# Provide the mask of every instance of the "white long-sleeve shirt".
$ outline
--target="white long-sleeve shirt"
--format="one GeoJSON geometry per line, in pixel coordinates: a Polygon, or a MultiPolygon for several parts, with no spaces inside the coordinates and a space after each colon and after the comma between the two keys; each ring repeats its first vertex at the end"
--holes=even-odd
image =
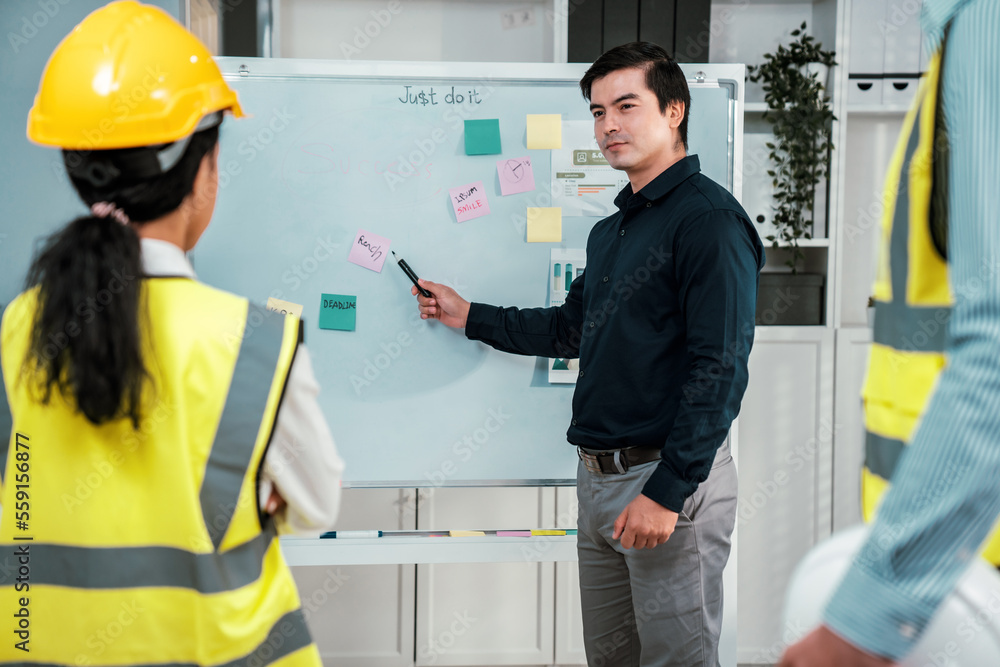
{"type": "MultiPolygon", "coordinates": [[[[259,501],[262,509],[275,488],[288,505],[274,516],[280,532],[314,536],[331,528],[339,512],[341,479],[344,465],[338,454],[330,431],[317,402],[319,385],[315,378],[308,350],[302,345],[298,350],[290,370],[283,400],[278,412],[271,444],[265,456],[262,469],[259,501]]],[[[145,238],[141,240],[143,270],[147,276],[179,276],[197,279],[193,267],[179,247],[165,241],[145,238]]]]}

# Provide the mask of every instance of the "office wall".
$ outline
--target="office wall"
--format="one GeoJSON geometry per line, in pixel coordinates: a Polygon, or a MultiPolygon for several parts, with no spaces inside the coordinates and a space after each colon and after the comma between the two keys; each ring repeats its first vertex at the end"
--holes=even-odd
{"type": "Polygon", "coordinates": [[[555,26],[566,17],[557,14],[554,8],[563,4],[558,0],[535,0],[508,2],[500,0],[339,0],[281,0],[277,4],[277,18],[275,32],[279,39],[274,53],[282,57],[369,60],[481,61],[510,62],[565,62],[565,57],[559,60],[554,40],[555,26]]]}

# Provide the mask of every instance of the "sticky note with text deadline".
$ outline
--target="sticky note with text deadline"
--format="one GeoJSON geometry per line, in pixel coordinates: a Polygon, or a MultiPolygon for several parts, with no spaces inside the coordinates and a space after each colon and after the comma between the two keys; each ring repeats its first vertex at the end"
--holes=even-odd
{"type": "Polygon", "coordinates": [[[352,331],[356,330],[357,297],[352,295],[325,294],[321,294],[321,302],[319,320],[319,328],[331,330],[352,331]]]}

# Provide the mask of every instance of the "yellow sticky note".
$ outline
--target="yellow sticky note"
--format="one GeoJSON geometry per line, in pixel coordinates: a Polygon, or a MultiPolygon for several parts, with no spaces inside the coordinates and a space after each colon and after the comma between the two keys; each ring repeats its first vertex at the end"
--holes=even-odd
{"type": "Polygon", "coordinates": [[[558,149],[562,147],[561,134],[561,114],[526,114],[527,136],[527,149],[558,149]]]}
{"type": "Polygon", "coordinates": [[[565,536],[567,531],[563,530],[536,530],[534,529],[530,531],[533,536],[565,536]]]}
{"type": "Polygon", "coordinates": [[[267,299],[266,308],[269,310],[283,314],[291,314],[297,317],[301,318],[303,307],[302,305],[293,303],[271,297],[267,299]]]}
{"type": "Polygon", "coordinates": [[[449,530],[449,536],[454,537],[462,537],[481,536],[485,536],[485,532],[481,531],[463,530],[449,530]]]}
{"type": "Polygon", "coordinates": [[[531,243],[538,242],[562,242],[561,225],[561,207],[537,208],[530,206],[527,210],[527,242],[531,243]]]}

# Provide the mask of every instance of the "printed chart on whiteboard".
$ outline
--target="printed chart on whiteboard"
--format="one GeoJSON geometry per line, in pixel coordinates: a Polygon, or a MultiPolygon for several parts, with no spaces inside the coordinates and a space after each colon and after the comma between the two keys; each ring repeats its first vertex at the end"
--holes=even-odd
{"type": "Polygon", "coordinates": [[[553,206],[561,206],[563,216],[582,216],[605,217],[617,211],[614,200],[620,191],[629,182],[626,174],[611,167],[599,149],[593,133],[593,124],[588,121],[562,121],[563,137],[562,148],[552,150],[551,181],[553,196],[553,206]]]}
{"type": "MultiPolygon", "coordinates": [[[[552,276],[550,298],[550,306],[559,306],[564,303],[572,282],[583,273],[586,263],[586,249],[553,248],[550,252],[550,270],[548,275],[552,276]]],[[[549,383],[576,383],[579,371],[579,359],[561,358],[552,358],[548,360],[549,366],[549,383]]]]}

